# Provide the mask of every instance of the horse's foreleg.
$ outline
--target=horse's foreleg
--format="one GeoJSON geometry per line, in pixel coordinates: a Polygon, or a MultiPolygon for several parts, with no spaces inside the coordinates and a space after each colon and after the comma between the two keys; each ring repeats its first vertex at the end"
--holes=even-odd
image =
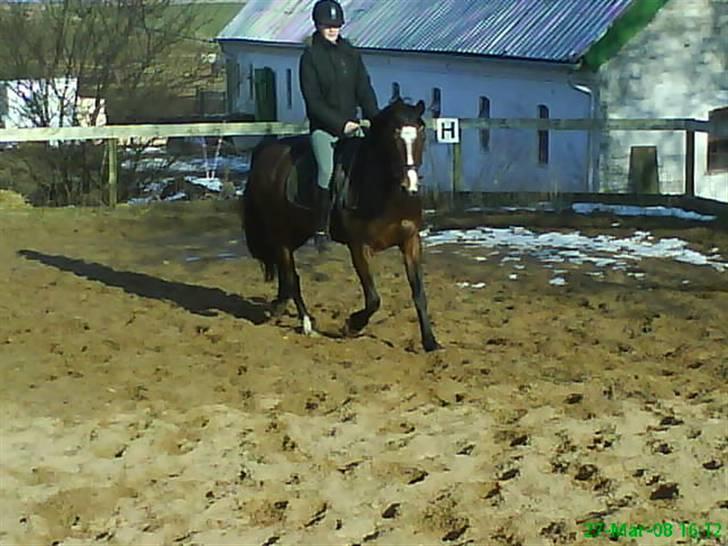
{"type": "Polygon", "coordinates": [[[370,269],[368,256],[363,245],[359,243],[351,243],[349,247],[353,265],[359,278],[364,293],[365,305],[363,309],[350,315],[347,322],[347,328],[349,332],[357,332],[363,329],[367,325],[370,318],[379,308],[381,302],[370,269]]]}
{"type": "Polygon", "coordinates": [[[288,291],[287,293],[289,297],[293,297],[302,326],[303,334],[310,335],[314,332],[313,328],[314,322],[307,309],[301,293],[300,280],[295,267],[295,262],[292,251],[287,248],[283,248],[281,252],[281,257],[279,265],[285,278],[288,291]]]}
{"type": "Polygon", "coordinates": [[[404,258],[405,266],[407,275],[418,316],[421,334],[422,343],[425,350],[430,351],[441,348],[432,331],[427,308],[427,302],[423,279],[421,260],[421,241],[419,235],[416,234],[407,239],[401,247],[404,258]]]}

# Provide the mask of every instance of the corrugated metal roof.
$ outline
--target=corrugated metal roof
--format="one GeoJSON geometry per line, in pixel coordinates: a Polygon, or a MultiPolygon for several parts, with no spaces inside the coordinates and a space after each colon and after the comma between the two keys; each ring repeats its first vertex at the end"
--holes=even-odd
{"type": "MultiPolygon", "coordinates": [[[[445,52],[565,62],[574,62],[594,43],[601,38],[611,25],[625,10],[633,0],[341,0],[347,22],[341,33],[360,48],[431,52],[445,52]]],[[[299,44],[313,31],[311,12],[315,0],[249,0],[246,5],[218,36],[218,40],[243,40],[284,44],[299,44]]]]}

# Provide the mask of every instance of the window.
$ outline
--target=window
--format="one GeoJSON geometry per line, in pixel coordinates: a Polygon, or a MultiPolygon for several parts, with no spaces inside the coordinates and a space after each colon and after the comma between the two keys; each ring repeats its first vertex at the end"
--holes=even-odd
{"type": "MultiPolygon", "coordinates": [[[[549,130],[538,130],[538,163],[544,165],[549,163],[549,130]]],[[[540,119],[549,119],[549,109],[544,105],[538,105],[538,114],[540,119]]]]}
{"type": "MultiPolygon", "coordinates": [[[[479,97],[479,108],[478,117],[482,119],[490,119],[491,116],[490,111],[490,100],[484,96],[479,97]]],[[[480,129],[480,142],[481,150],[485,152],[489,151],[490,147],[490,129],[480,129]]]]}
{"type": "Polygon", "coordinates": [[[441,114],[441,92],[440,88],[433,88],[432,95],[432,102],[430,107],[430,111],[432,112],[433,117],[438,118],[441,114]]]}
{"type": "Polygon", "coordinates": [[[289,110],[292,109],[293,94],[292,91],[292,69],[286,69],[286,87],[287,107],[289,110]]]}
{"type": "Polygon", "coordinates": [[[392,103],[401,98],[401,93],[400,84],[396,82],[392,82],[392,94],[389,102],[392,103]]]}
{"type": "MultiPolygon", "coordinates": [[[[709,132],[708,136],[707,161],[707,169],[709,174],[724,172],[728,172],[728,136],[715,136],[709,132]]],[[[724,107],[719,109],[714,110],[709,113],[709,122],[719,124],[723,127],[728,127],[728,107],[724,107]]]]}
{"type": "Polygon", "coordinates": [[[249,65],[249,99],[253,100],[254,96],[255,71],[253,64],[251,62],[249,65]]]}

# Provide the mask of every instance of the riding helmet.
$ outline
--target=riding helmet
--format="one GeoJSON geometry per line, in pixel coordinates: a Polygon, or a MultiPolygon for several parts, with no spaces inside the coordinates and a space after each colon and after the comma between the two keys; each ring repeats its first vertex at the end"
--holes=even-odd
{"type": "Polygon", "coordinates": [[[318,0],[313,8],[313,20],[316,25],[336,27],[341,27],[344,23],[344,14],[341,5],[335,0],[318,0]]]}

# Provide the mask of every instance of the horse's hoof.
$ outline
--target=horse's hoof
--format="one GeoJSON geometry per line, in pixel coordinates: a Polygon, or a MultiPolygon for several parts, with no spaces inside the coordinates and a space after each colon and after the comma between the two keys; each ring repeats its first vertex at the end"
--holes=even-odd
{"type": "Polygon", "coordinates": [[[347,320],[341,329],[343,337],[352,338],[359,336],[361,333],[361,329],[354,329],[351,325],[349,321],[347,320]]]}
{"type": "Polygon", "coordinates": [[[354,337],[361,333],[361,328],[357,328],[353,326],[349,320],[347,320],[343,328],[343,332],[346,337],[354,337]]]}
{"type": "Polygon", "coordinates": [[[287,301],[276,300],[272,302],[270,310],[270,316],[273,318],[278,318],[282,316],[285,312],[287,308],[287,301]]]}
{"type": "Polygon", "coordinates": [[[431,352],[437,350],[442,349],[442,346],[433,338],[431,339],[427,339],[423,341],[423,347],[426,352],[431,352]]]}
{"type": "Polygon", "coordinates": [[[366,326],[368,322],[368,318],[356,314],[353,314],[347,319],[345,328],[347,333],[351,335],[357,334],[363,330],[366,326]]]}

